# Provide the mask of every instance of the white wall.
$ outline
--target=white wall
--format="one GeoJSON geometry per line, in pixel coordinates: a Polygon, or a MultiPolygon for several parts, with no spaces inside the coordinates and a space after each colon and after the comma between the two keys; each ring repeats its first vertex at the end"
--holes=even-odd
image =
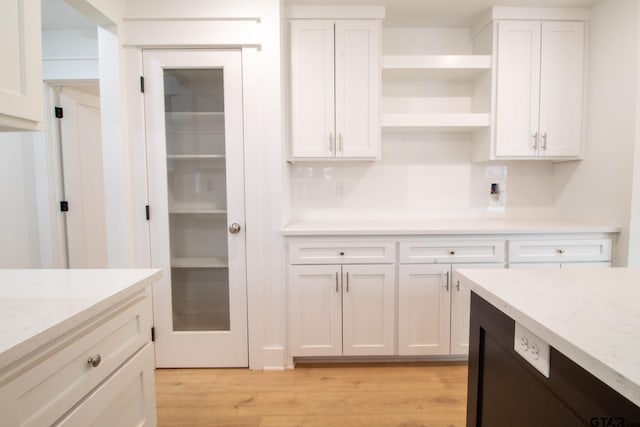
{"type": "Polygon", "coordinates": [[[602,0],[593,6],[589,35],[589,65],[586,144],[585,159],[579,162],[557,163],[554,170],[554,195],[557,215],[566,218],[621,225],[622,232],[615,248],[615,265],[622,266],[627,265],[628,251],[634,151],[636,138],[638,68],[638,2],[634,0],[602,0]]]}
{"type": "MultiPolygon", "coordinates": [[[[636,130],[635,143],[634,168],[633,178],[630,229],[628,265],[636,267],[640,266],[640,107],[640,84],[638,84],[636,90],[636,130]]],[[[638,63],[637,68],[637,81],[640,82],[640,25],[638,25],[637,32],[638,41],[636,50],[638,63]]],[[[640,23],[640,6],[637,13],[637,19],[640,23]]]]}
{"type": "Polygon", "coordinates": [[[42,38],[43,68],[43,80],[75,80],[98,79],[98,42],[96,28],[92,30],[55,30],[43,31],[42,38]]]}
{"type": "Polygon", "coordinates": [[[2,224],[0,231],[0,268],[40,268],[40,262],[36,192],[34,160],[34,134],[29,132],[22,133],[0,133],[0,181],[2,189],[0,193],[0,224],[2,224]]]}

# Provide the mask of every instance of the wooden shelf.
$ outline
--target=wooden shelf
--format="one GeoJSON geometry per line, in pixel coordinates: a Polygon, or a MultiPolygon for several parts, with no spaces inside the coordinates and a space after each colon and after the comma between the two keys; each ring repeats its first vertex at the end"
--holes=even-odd
{"type": "Polygon", "coordinates": [[[384,55],[382,61],[382,74],[384,78],[395,79],[473,79],[482,73],[491,69],[491,55],[384,55]]]}
{"type": "Polygon", "coordinates": [[[383,131],[421,131],[444,132],[464,132],[482,128],[486,128],[490,126],[490,115],[481,113],[470,113],[468,114],[384,114],[382,120],[382,127],[383,131]]]}
{"type": "Polygon", "coordinates": [[[172,268],[228,268],[228,258],[172,258],[171,263],[172,268]]]}

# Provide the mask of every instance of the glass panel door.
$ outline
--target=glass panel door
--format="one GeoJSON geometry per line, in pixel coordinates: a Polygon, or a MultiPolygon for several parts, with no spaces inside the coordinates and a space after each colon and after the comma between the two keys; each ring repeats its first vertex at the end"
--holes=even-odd
{"type": "Polygon", "coordinates": [[[227,221],[223,69],[170,69],[163,69],[168,195],[169,201],[173,331],[228,331],[230,326],[229,289],[226,225],[227,221]]]}
{"type": "Polygon", "coordinates": [[[152,265],[163,268],[165,276],[154,289],[154,315],[156,327],[156,358],[158,366],[209,366],[213,367],[246,366],[248,361],[246,319],[246,277],[244,235],[244,206],[241,69],[239,52],[152,51],[144,53],[145,81],[147,88],[145,95],[150,205],[152,209],[159,207],[167,213],[158,216],[150,215],[152,265]]]}

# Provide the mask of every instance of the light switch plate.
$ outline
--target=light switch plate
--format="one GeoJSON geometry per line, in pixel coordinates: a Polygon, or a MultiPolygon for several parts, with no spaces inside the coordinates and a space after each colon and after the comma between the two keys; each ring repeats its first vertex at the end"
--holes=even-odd
{"type": "Polygon", "coordinates": [[[550,363],[549,365],[550,355],[550,348],[549,344],[518,323],[515,323],[514,344],[514,350],[536,369],[549,379],[550,363]]]}

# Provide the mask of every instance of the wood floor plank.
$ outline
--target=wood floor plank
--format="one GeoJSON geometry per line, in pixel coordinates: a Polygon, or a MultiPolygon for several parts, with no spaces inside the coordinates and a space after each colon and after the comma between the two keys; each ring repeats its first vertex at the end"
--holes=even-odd
{"type": "Polygon", "coordinates": [[[158,414],[158,426],[231,426],[235,427],[346,426],[404,426],[461,426],[465,425],[467,366],[463,363],[422,363],[401,365],[301,365],[295,369],[283,372],[265,372],[242,369],[157,369],[156,374],[156,387],[158,414]]]}

